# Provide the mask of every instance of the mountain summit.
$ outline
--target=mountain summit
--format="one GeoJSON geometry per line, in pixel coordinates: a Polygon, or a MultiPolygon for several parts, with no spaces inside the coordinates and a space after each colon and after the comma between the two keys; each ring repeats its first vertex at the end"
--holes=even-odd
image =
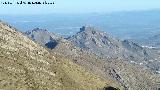
{"type": "MultiPolygon", "coordinates": [[[[116,46],[120,45],[120,44],[119,40],[112,37],[106,33],[101,31],[99,31],[96,29],[92,27],[87,26],[83,26],[77,34],[69,38],[68,40],[72,41],[74,44],[82,48],[87,49],[91,51],[97,51],[97,49],[105,48],[108,49],[118,49],[118,47],[116,46]]],[[[104,52],[101,53],[102,50],[98,50],[98,53],[101,54],[104,52]]]]}

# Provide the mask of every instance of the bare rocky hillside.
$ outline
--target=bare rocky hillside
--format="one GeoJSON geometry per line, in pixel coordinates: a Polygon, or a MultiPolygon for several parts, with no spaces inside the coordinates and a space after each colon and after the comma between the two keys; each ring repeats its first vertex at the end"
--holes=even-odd
{"type": "Polygon", "coordinates": [[[117,88],[116,84],[112,83],[108,80],[104,79],[99,76],[87,71],[86,69],[80,66],[79,66],[63,57],[49,52],[44,48],[28,38],[21,33],[16,30],[12,27],[2,22],[0,22],[0,89],[5,90],[101,90],[111,85],[117,88]]]}

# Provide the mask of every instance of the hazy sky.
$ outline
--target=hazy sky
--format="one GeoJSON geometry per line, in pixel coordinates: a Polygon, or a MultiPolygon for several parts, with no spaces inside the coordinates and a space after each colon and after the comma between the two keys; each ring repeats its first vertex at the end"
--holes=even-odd
{"type": "Polygon", "coordinates": [[[108,12],[123,11],[140,10],[156,9],[160,9],[160,0],[22,0],[23,1],[44,1],[53,2],[53,1],[56,3],[53,5],[15,5],[17,4],[11,5],[5,5],[1,4],[1,2],[8,1],[13,2],[22,1],[20,0],[0,0],[0,10],[0,14],[40,14],[57,13],[80,13],[97,12],[108,12]]]}

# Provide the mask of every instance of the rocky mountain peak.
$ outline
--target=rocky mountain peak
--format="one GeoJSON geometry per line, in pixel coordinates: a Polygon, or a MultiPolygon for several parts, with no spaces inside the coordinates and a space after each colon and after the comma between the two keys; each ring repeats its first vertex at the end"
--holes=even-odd
{"type": "Polygon", "coordinates": [[[59,39],[61,38],[61,37],[53,33],[52,33],[45,29],[35,28],[35,29],[25,32],[25,35],[29,36],[28,37],[42,45],[44,45],[50,42],[54,42],[59,39]]]}
{"type": "Polygon", "coordinates": [[[120,43],[119,40],[114,38],[106,33],[102,31],[100,31],[97,29],[93,27],[87,26],[83,26],[80,30],[80,32],[79,32],[75,35],[69,38],[70,42],[71,41],[76,45],[82,48],[88,49],[92,49],[94,51],[98,51],[94,49],[103,48],[109,48],[107,49],[112,48],[117,48],[118,45],[116,45],[120,43]],[[98,47],[96,48],[93,47],[98,47]]]}
{"type": "MultiPolygon", "coordinates": [[[[82,26],[82,28],[80,28],[80,32],[89,32],[96,31],[95,28],[94,28],[90,26],[82,26]]],[[[94,33],[93,32],[93,34],[94,34],[94,33]]]]}
{"type": "Polygon", "coordinates": [[[78,35],[79,34],[83,34],[89,36],[106,36],[104,37],[110,36],[105,32],[101,31],[98,29],[94,27],[88,26],[82,26],[84,27],[80,28],[80,31],[76,34],[78,35]]]}
{"type": "Polygon", "coordinates": [[[28,34],[39,33],[49,33],[46,29],[36,28],[35,28],[32,30],[26,31],[25,34],[30,35],[28,34]]]}

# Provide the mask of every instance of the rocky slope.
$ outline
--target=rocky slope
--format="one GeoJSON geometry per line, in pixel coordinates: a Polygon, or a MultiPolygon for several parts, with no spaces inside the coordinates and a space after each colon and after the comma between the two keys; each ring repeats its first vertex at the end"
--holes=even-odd
{"type": "MultiPolygon", "coordinates": [[[[87,50],[86,47],[82,48],[73,44],[72,43],[72,42],[62,38],[57,41],[57,42],[58,44],[53,48],[49,48],[52,50],[48,50],[59,55],[62,57],[67,58],[77,64],[80,65],[90,71],[97,75],[104,77],[106,80],[110,80],[113,84],[113,81],[117,85],[125,89],[126,90],[155,90],[156,88],[156,83],[159,82],[155,80],[160,78],[155,75],[149,70],[142,69],[144,68],[136,65],[128,63],[128,61],[125,61],[124,58],[106,58],[99,56],[98,56],[90,51],[87,50]]],[[[119,45],[123,46],[121,41],[121,44],[119,40],[112,38],[110,38],[110,41],[114,41],[115,42],[114,45],[110,43],[107,45],[113,48],[114,47],[118,47],[115,45],[119,45]]],[[[127,46],[131,45],[127,48],[130,49],[130,47],[132,47],[132,42],[126,41],[124,41],[124,45],[127,44],[126,46],[127,46]]],[[[136,49],[133,49],[133,52],[136,52],[136,49]]],[[[109,53],[114,54],[114,53],[110,51],[109,53]]],[[[139,48],[139,46],[135,47],[138,48],[139,48]]],[[[85,41],[89,41],[91,40],[87,40],[85,41]]],[[[90,31],[89,32],[88,34],[90,34],[90,31]]],[[[96,31],[93,32],[94,34],[96,31]]],[[[50,44],[51,46],[53,45],[51,44],[50,44]]],[[[92,31],[91,33],[92,35],[92,31]]],[[[103,32],[102,34],[104,34],[103,32]]],[[[88,38],[87,36],[86,38],[88,38]]],[[[83,44],[82,42],[81,44],[83,44]]],[[[92,44],[94,44],[93,42],[92,44]]]]}
{"type": "Polygon", "coordinates": [[[155,72],[157,72],[160,66],[160,65],[156,65],[156,67],[153,65],[155,65],[154,63],[158,61],[156,60],[160,60],[159,55],[159,54],[155,52],[155,51],[148,48],[143,47],[138,44],[133,42],[129,40],[126,40],[122,41],[109,35],[106,33],[95,29],[95,28],[87,26],[85,26],[81,28],[80,32],[73,36],[68,38],[68,40],[75,44],[75,45],[99,56],[104,58],[113,59],[121,59],[126,60],[134,64],[136,64],[148,68],[148,67],[155,72]]]}
{"type": "Polygon", "coordinates": [[[116,84],[112,83],[108,80],[102,78],[87,71],[83,67],[79,66],[67,59],[55,54],[49,52],[44,48],[34,42],[10,26],[2,22],[0,22],[0,89],[5,90],[101,90],[105,87],[112,85],[116,87],[116,84]]]}
{"type": "Polygon", "coordinates": [[[139,66],[128,63],[128,62],[121,59],[104,59],[100,57],[98,57],[94,54],[88,52],[82,49],[75,46],[68,41],[63,42],[59,44],[53,49],[52,48],[52,52],[55,52],[60,55],[70,59],[71,60],[77,64],[82,66],[94,73],[103,77],[107,79],[107,80],[110,79],[111,81],[118,82],[118,84],[127,90],[154,90],[157,82],[152,78],[154,78],[154,74],[149,70],[142,69],[144,68],[139,66]]]}

